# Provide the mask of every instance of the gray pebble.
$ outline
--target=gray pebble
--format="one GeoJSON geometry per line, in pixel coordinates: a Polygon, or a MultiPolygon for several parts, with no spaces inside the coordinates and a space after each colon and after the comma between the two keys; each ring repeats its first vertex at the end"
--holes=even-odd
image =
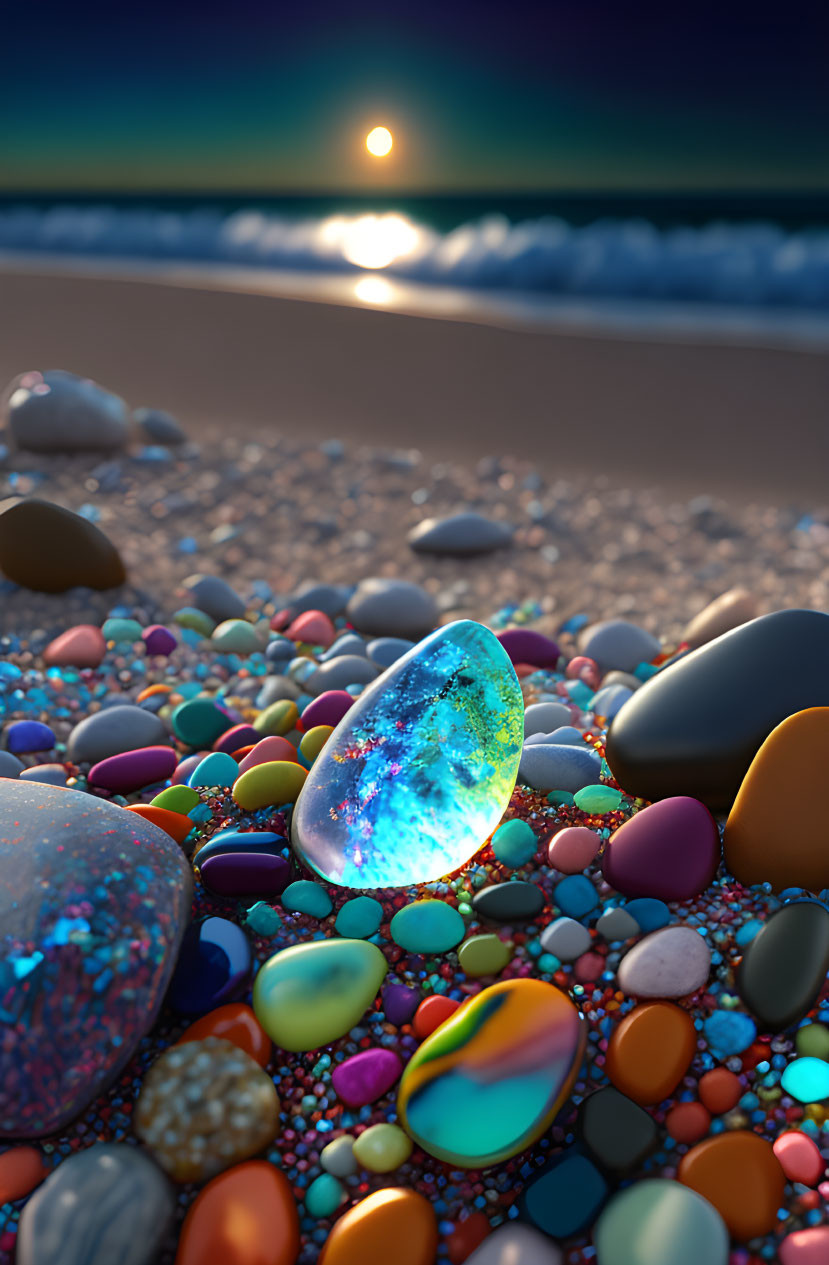
{"type": "Polygon", "coordinates": [[[604,911],[596,923],[596,931],[607,942],[625,941],[639,934],[641,929],[635,919],[621,906],[604,911]]]}
{"type": "Polygon", "coordinates": [[[304,682],[305,691],[315,697],[329,690],[342,690],[353,684],[366,685],[377,678],[378,668],[365,657],[345,654],[319,666],[304,682]]]}
{"type": "Polygon", "coordinates": [[[246,612],[246,605],[226,581],[219,577],[197,574],[185,579],[183,586],[188,592],[190,604],[207,614],[218,623],[231,619],[243,618],[246,612]]]}
{"type": "Polygon", "coordinates": [[[175,1199],[161,1171],[137,1148],[123,1144],[96,1144],[65,1159],[29,1199],[21,1213],[16,1252],[17,1265],[149,1265],[155,1257],[173,1213],[175,1199]]]}
{"type": "Polygon", "coordinates": [[[540,937],[540,942],[544,951],[555,955],[563,962],[574,961],[590,948],[592,940],[589,930],[574,919],[565,916],[557,919],[544,928],[540,937]]]}
{"type": "Polygon", "coordinates": [[[501,1225],[488,1235],[466,1260],[466,1265],[562,1265],[563,1259],[561,1249],[543,1233],[521,1222],[511,1221],[501,1225]]]}
{"type": "Polygon", "coordinates": [[[24,770],[20,775],[20,780],[37,782],[50,785],[65,787],[67,780],[67,773],[63,765],[55,763],[47,763],[33,766],[24,770]]]}
{"type": "Polygon", "coordinates": [[[416,552],[455,555],[467,555],[487,553],[512,544],[513,530],[509,525],[489,519],[475,512],[462,512],[448,517],[425,519],[410,532],[407,538],[411,548],[416,552]]]}
{"type": "Polygon", "coordinates": [[[261,687],[256,697],[256,705],[261,711],[273,703],[286,699],[295,701],[300,697],[302,690],[296,683],[287,676],[276,674],[259,681],[261,687]]]}
{"type": "Polygon", "coordinates": [[[294,617],[310,610],[320,610],[333,619],[344,611],[353,590],[346,586],[313,583],[302,587],[284,604],[292,611],[294,617]]]}
{"type": "Polygon", "coordinates": [[[382,669],[389,667],[417,644],[407,638],[387,637],[373,639],[368,643],[367,650],[368,657],[382,669]]]}
{"type": "Polygon", "coordinates": [[[591,709],[595,715],[603,717],[609,720],[614,719],[626,702],[633,696],[633,692],[626,686],[617,684],[602,687],[595,695],[591,703],[591,709]]]}
{"type": "Polygon", "coordinates": [[[572,793],[597,782],[601,771],[601,761],[597,753],[584,746],[580,748],[566,744],[537,744],[523,747],[518,780],[539,791],[559,790],[572,793]]]}
{"type": "Polygon", "coordinates": [[[88,762],[93,763],[115,754],[157,744],[165,745],[169,738],[163,722],[157,717],[139,706],[124,703],[98,712],[81,721],[70,733],[67,745],[67,758],[74,763],[88,762]]]}
{"type": "Polygon", "coordinates": [[[24,769],[24,765],[18,758],[8,751],[0,750],[0,777],[13,778],[17,778],[24,769]]]}
{"type": "Polygon", "coordinates": [[[61,370],[48,370],[42,373],[35,371],[22,374],[9,385],[4,397],[6,423],[17,447],[31,451],[61,453],[95,450],[116,450],[124,447],[128,438],[127,410],[124,401],[92,381],[61,370]]]}
{"type": "Polygon", "coordinates": [[[362,581],[349,601],[346,613],[349,620],[358,630],[378,636],[400,636],[418,639],[435,628],[438,617],[437,605],[431,595],[419,585],[405,581],[375,577],[362,581]]]}
{"type": "Polygon", "coordinates": [[[622,618],[601,622],[586,629],[580,639],[581,653],[594,660],[602,671],[616,669],[631,673],[642,662],[650,663],[660,652],[661,646],[657,639],[640,627],[622,618]]]}
{"type": "Polygon", "coordinates": [[[603,676],[601,684],[602,688],[615,685],[622,685],[634,692],[641,687],[644,682],[639,678],[628,672],[624,672],[617,669],[612,669],[603,676]]]}
{"type": "Polygon", "coordinates": [[[557,702],[540,702],[532,704],[524,710],[524,736],[529,737],[538,733],[549,734],[558,727],[571,725],[571,711],[565,704],[557,702]]]}
{"type": "Polygon", "coordinates": [[[320,1164],[324,1170],[336,1177],[342,1178],[351,1176],[358,1172],[358,1164],[353,1154],[354,1138],[346,1133],[325,1146],[320,1155],[320,1164]]]}
{"type": "Polygon", "coordinates": [[[548,745],[583,745],[582,732],[572,726],[564,726],[549,733],[538,732],[525,739],[523,746],[548,745]]]}
{"type": "Polygon", "coordinates": [[[644,937],[623,957],[617,972],[618,987],[632,996],[652,998],[677,998],[687,996],[703,986],[708,978],[711,966],[711,952],[703,936],[691,927],[679,925],[660,929],[644,937]]]}
{"type": "Polygon", "coordinates": [[[356,633],[346,633],[335,640],[332,644],[319,658],[319,662],[326,662],[344,655],[356,655],[366,658],[367,647],[365,640],[356,633]]]}
{"type": "Polygon", "coordinates": [[[142,437],[151,443],[172,446],[177,446],[186,442],[187,435],[177,420],[164,410],[149,408],[139,408],[133,411],[132,418],[142,437]]]}

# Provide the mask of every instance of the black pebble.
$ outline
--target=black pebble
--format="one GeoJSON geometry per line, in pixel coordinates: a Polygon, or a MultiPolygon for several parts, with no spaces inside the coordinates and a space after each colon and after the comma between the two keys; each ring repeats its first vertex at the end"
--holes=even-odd
{"type": "Polygon", "coordinates": [[[585,1146],[604,1169],[615,1176],[621,1176],[637,1168],[658,1143],[658,1129],[652,1117],[639,1105],[612,1087],[608,1086],[594,1092],[580,1103],[578,1118],[578,1134],[585,1146]]]}
{"type": "Polygon", "coordinates": [[[614,776],[626,793],[653,801],[673,796],[690,796],[701,800],[715,813],[728,813],[752,759],[772,729],[792,714],[809,707],[829,705],[829,614],[805,610],[784,610],[755,619],[690,653],[654,676],[628,700],[610,726],[605,757],[614,776]]]}
{"type": "Polygon", "coordinates": [[[812,901],[793,901],[775,912],[748,945],[737,973],[737,990],[746,1007],[755,1018],[762,1033],[778,1032],[797,1023],[811,1008],[821,989],[829,967],[829,911],[822,905],[812,901]]]}
{"type": "Polygon", "coordinates": [[[546,902],[545,894],[537,884],[519,880],[515,880],[485,887],[475,894],[471,902],[473,910],[480,918],[497,923],[510,924],[530,920],[540,913],[546,902]]]}

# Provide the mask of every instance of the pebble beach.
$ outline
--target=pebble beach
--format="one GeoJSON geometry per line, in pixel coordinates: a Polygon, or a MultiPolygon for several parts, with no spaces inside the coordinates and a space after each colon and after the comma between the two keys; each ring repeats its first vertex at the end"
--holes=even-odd
{"type": "Polygon", "coordinates": [[[451,456],[262,429],[216,436],[72,375],[28,370],[6,390],[0,470],[0,746],[0,1260],[26,1265],[385,1265],[392,1252],[399,1265],[819,1265],[829,1259],[829,879],[821,782],[829,722],[829,512],[812,497],[732,496],[561,468],[513,452],[451,456]]]}

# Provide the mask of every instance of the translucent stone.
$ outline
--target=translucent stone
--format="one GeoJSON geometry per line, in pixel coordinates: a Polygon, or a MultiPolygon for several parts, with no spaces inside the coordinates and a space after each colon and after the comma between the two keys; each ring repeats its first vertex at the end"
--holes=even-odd
{"type": "Polygon", "coordinates": [[[475,853],[499,823],[514,789],[523,740],[523,702],[515,670],[493,633],[473,621],[458,621],[432,633],[365,689],[332,734],[311,769],[297,802],[292,823],[292,843],[299,857],[326,879],[343,887],[372,888],[399,886],[435,880],[458,869],[475,853]]]}

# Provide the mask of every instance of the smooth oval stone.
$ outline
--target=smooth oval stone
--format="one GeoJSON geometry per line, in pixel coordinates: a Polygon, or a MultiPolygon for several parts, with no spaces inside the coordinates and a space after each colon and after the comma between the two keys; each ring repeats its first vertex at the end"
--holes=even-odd
{"type": "Polygon", "coordinates": [[[389,928],[392,939],[403,948],[412,953],[443,953],[460,943],[465,933],[465,925],[462,917],[455,908],[440,900],[426,899],[405,906],[394,915],[389,928]]]}
{"type": "Polygon", "coordinates": [[[62,507],[33,497],[22,500],[13,498],[0,503],[0,567],[7,578],[27,589],[49,593],[61,593],[78,586],[101,590],[119,587],[127,578],[123,562],[116,548],[99,528],[84,518],[62,507]]]}
{"type": "Polygon", "coordinates": [[[641,928],[637,922],[624,907],[615,907],[604,911],[598,919],[595,928],[598,934],[608,942],[622,942],[640,934],[641,928]]]}
{"type": "Polygon", "coordinates": [[[659,1138],[657,1126],[651,1115],[635,1102],[611,1086],[606,1086],[586,1096],[579,1106],[578,1133],[581,1140],[603,1169],[615,1176],[624,1176],[640,1166],[649,1153],[656,1148],[659,1138]]]}
{"type": "Polygon", "coordinates": [[[810,1056],[829,1061],[829,1029],[824,1024],[816,1023],[810,1023],[798,1029],[795,1039],[796,1051],[799,1056],[810,1056]]]}
{"type": "Polygon", "coordinates": [[[252,1160],[240,1164],[212,1179],[199,1194],[191,1206],[182,1226],[175,1261],[178,1265],[295,1265],[300,1245],[299,1218],[290,1183],[284,1173],[266,1160],[252,1160]]]}
{"type": "Polygon", "coordinates": [[[133,751],[127,751],[109,757],[93,765],[88,774],[89,783],[115,793],[125,793],[165,781],[173,775],[177,762],[176,752],[170,746],[146,746],[133,751]]]}
{"type": "Polygon", "coordinates": [[[234,801],[246,811],[254,811],[261,808],[295,802],[307,778],[307,771],[294,760],[277,760],[254,765],[241,774],[233,784],[232,793],[234,801]]]}
{"type": "MultiPolygon", "coordinates": [[[[27,769],[18,770],[21,780],[39,782],[65,788],[67,780],[67,770],[63,765],[54,763],[31,766],[27,769]]],[[[0,760],[0,776],[9,777],[17,776],[13,770],[6,771],[5,761],[0,760]]]]}
{"type": "Polygon", "coordinates": [[[682,636],[682,640],[692,651],[733,629],[755,618],[757,614],[757,604],[751,594],[743,588],[735,588],[724,593],[710,603],[689,622],[682,636]]]}
{"type": "Polygon", "coordinates": [[[355,1138],[346,1134],[339,1137],[324,1147],[320,1154],[320,1164],[325,1171],[337,1177],[346,1177],[354,1175],[358,1170],[358,1165],[353,1156],[353,1149],[355,1138]]]}
{"type": "Polygon", "coordinates": [[[391,1173],[408,1161],[412,1153],[413,1147],[412,1140],[397,1124],[381,1123],[371,1126],[355,1140],[353,1151],[355,1159],[362,1169],[375,1173],[391,1173]]]}
{"type": "Polygon", "coordinates": [[[807,1057],[796,1058],[784,1068],[781,1080],[781,1086],[784,1092],[799,1101],[806,1103],[819,1102],[829,1097],[829,1064],[820,1058],[807,1057]]]}
{"type": "Polygon", "coordinates": [[[386,637],[372,639],[366,646],[366,653],[368,658],[382,669],[388,668],[404,654],[413,648],[415,643],[405,638],[386,637]]]}
{"type": "Polygon", "coordinates": [[[646,682],[614,720],[608,734],[606,757],[612,773],[625,792],[651,801],[684,794],[701,800],[716,812],[728,812],[756,753],[772,730],[790,715],[815,706],[829,706],[829,615],[809,610],[784,610],[752,620],[682,657],[646,682]]]}
{"type": "Polygon", "coordinates": [[[624,1016],[612,1033],[608,1046],[606,1061],[607,1076],[619,1091],[643,1106],[660,1103],[672,1093],[688,1069],[696,1049],[696,1032],[691,1015],[670,1002],[657,1001],[640,1004],[624,1016]]]}
{"type": "Polygon", "coordinates": [[[202,1040],[209,1036],[220,1038],[229,1041],[243,1050],[262,1067],[266,1067],[271,1058],[272,1046],[270,1039],[259,1024],[251,1007],[243,1003],[229,1003],[210,1012],[190,1025],[178,1040],[178,1044],[202,1040]]]}
{"type": "Polygon", "coordinates": [[[87,717],[74,727],[69,736],[67,747],[67,758],[74,763],[97,763],[111,756],[145,747],[165,745],[167,734],[163,722],[156,716],[142,708],[131,704],[121,704],[102,710],[87,717]]]}
{"type": "Polygon", "coordinates": [[[560,1249],[545,1236],[521,1222],[514,1221],[504,1223],[486,1236],[482,1243],[465,1259],[465,1265],[562,1265],[563,1259],[560,1249]]]}
{"type": "Polygon", "coordinates": [[[161,625],[155,624],[147,627],[142,630],[141,636],[145,646],[146,654],[154,656],[169,656],[177,648],[178,642],[174,634],[168,629],[161,625]]]}
{"type": "Polygon", "coordinates": [[[253,853],[269,853],[275,856],[281,856],[283,850],[287,845],[287,839],[272,832],[258,831],[239,831],[232,829],[216,832],[197,852],[194,859],[198,867],[212,857],[228,853],[237,854],[246,852],[253,853]]]}
{"type": "Polygon", "coordinates": [[[751,1132],[737,1130],[720,1134],[702,1141],[686,1153],[680,1161],[677,1175],[679,1182],[695,1191],[717,1209],[732,1237],[740,1242],[773,1232],[777,1225],[777,1214],[784,1201],[785,1177],[770,1142],[751,1132]]]}
{"type": "Polygon", "coordinates": [[[666,901],[682,901],[703,893],[712,881],[719,861],[720,845],[716,823],[705,806],[697,800],[681,796],[655,803],[635,814],[611,835],[603,857],[603,875],[609,884],[624,895],[651,897],[666,901]]]}
{"type": "Polygon", "coordinates": [[[387,970],[386,958],[377,946],[362,940],[330,939],[299,944],[275,953],[260,969],[254,982],[253,1005],[257,1018],[274,1042],[284,1049],[297,1052],[315,1049],[336,1040],[357,1024],[376,996],[387,970]]]}
{"type": "Polygon", "coordinates": [[[555,668],[560,656],[560,649],[554,641],[535,630],[523,628],[511,628],[496,634],[499,642],[513,664],[525,664],[540,668],[555,668]]]}
{"type": "Polygon", "coordinates": [[[244,747],[258,743],[262,741],[258,732],[250,724],[240,723],[225,731],[214,743],[214,751],[232,755],[244,747]]]}
{"type": "Polygon", "coordinates": [[[472,899],[472,909],[479,918],[492,922],[508,925],[515,925],[535,918],[543,909],[546,899],[543,889],[535,883],[521,880],[513,880],[481,888],[472,899]]]}
{"type": "Polygon", "coordinates": [[[825,1224],[791,1232],[787,1235],[779,1245],[779,1255],[780,1265],[823,1265],[829,1257],[829,1225],[825,1224]]]}
{"type": "Polygon", "coordinates": [[[637,625],[621,619],[607,621],[588,627],[580,636],[580,648],[583,655],[597,663],[603,672],[615,669],[631,673],[642,663],[649,663],[660,653],[661,647],[657,639],[637,625]]]}
{"type": "Polygon", "coordinates": [[[716,1010],[703,1021],[703,1033],[710,1052],[716,1056],[722,1058],[742,1053],[753,1043],[757,1034],[757,1026],[750,1017],[736,1010],[716,1010]]]}
{"type": "Polygon", "coordinates": [[[212,1036],[168,1047],[146,1072],[134,1111],[134,1131],[164,1170],[178,1182],[203,1181],[265,1148],[278,1133],[280,1104],[273,1081],[245,1051],[229,1040],[212,1036]]]}
{"type": "Polygon", "coordinates": [[[333,906],[331,899],[326,890],[320,884],[307,880],[297,880],[284,890],[281,902],[284,908],[318,918],[325,918],[332,912],[333,906]]]}
{"type": "Polygon", "coordinates": [[[798,901],[786,905],[774,912],[746,948],[737,972],[737,990],[747,1009],[757,1019],[761,1032],[776,1032],[790,1027],[807,1014],[820,992],[829,969],[829,910],[816,902],[798,901]]]}
{"type": "Polygon", "coordinates": [[[338,1096],[347,1107],[355,1109],[375,1101],[390,1090],[402,1075],[403,1065],[400,1058],[394,1051],[382,1048],[375,1048],[360,1052],[334,1067],[332,1074],[332,1083],[338,1096]]]}
{"type": "Polygon", "coordinates": [[[544,1233],[556,1238],[566,1238],[591,1224],[608,1195],[608,1184],[603,1176],[587,1156],[571,1146],[532,1174],[518,1199],[519,1215],[544,1233]]]}
{"type": "MultiPolygon", "coordinates": [[[[16,779],[25,771],[22,762],[15,756],[9,752],[4,751],[0,751],[0,777],[14,779],[16,779]]],[[[65,770],[64,772],[64,781],[65,779],[65,770]]]]}
{"type": "Polygon", "coordinates": [[[175,446],[187,442],[187,435],[179,423],[172,415],[161,409],[147,408],[142,407],[133,410],[132,421],[140,430],[144,439],[155,445],[175,446]]]}
{"type": "MultiPolygon", "coordinates": [[[[342,655],[355,655],[367,658],[367,644],[363,637],[355,632],[344,632],[331,644],[325,652],[317,656],[319,662],[323,663],[342,655]]],[[[411,648],[412,642],[407,642],[407,648],[411,648]]]]}
{"type": "Polygon", "coordinates": [[[555,744],[539,743],[522,747],[518,776],[520,781],[536,790],[548,792],[554,790],[573,793],[588,785],[595,783],[601,772],[601,760],[597,753],[585,744],[577,747],[571,744],[555,744]]]}
{"type": "Polygon", "coordinates": [[[252,966],[250,945],[243,931],[235,924],[223,918],[212,916],[189,926],[182,943],[178,961],[167,999],[174,1009],[183,1014],[198,1014],[214,1008],[218,1005],[237,998],[247,988],[252,966]]]}
{"type": "Polygon", "coordinates": [[[474,511],[468,511],[441,518],[428,518],[423,520],[408,533],[407,539],[410,546],[415,552],[455,556],[464,556],[486,553],[509,546],[513,538],[513,529],[507,524],[490,519],[474,511]]]}
{"type": "Polygon", "coordinates": [[[48,1176],[50,1170],[45,1166],[41,1152],[38,1148],[27,1146],[13,1146],[0,1155],[0,1206],[24,1198],[48,1176]]]}
{"type": "Polygon", "coordinates": [[[498,975],[513,958],[514,948],[513,943],[502,941],[497,935],[489,933],[470,937],[458,948],[458,960],[460,969],[469,977],[473,978],[490,975],[498,975]]]}
{"type": "Polygon", "coordinates": [[[548,859],[551,866],[566,874],[580,873],[589,866],[598,854],[601,844],[600,835],[586,827],[573,826],[565,828],[557,832],[548,845],[548,859]]]}
{"type": "Polygon", "coordinates": [[[0,813],[5,824],[0,840],[0,973],[4,1038],[0,1046],[0,1135],[23,1138],[56,1132],[108,1086],[126,1064],[158,1013],[190,910],[192,879],[182,851],[166,834],[132,814],[84,793],[36,783],[0,780],[0,813]],[[46,1045],[55,1053],[44,1060],[46,1045]]]}
{"type": "Polygon", "coordinates": [[[307,677],[304,683],[306,691],[315,697],[327,692],[343,690],[349,685],[367,685],[378,677],[378,669],[376,665],[363,656],[343,655],[332,659],[321,665],[307,677]]]}
{"type": "Polygon", "coordinates": [[[829,744],[829,707],[815,707],[793,714],[772,730],[757,752],[742,783],[727,820],[723,840],[725,865],[746,886],[768,882],[776,893],[790,887],[801,887],[816,893],[829,886],[829,850],[825,845],[826,799],[823,788],[825,768],[823,754],[829,744]]]}
{"type": "Polygon", "coordinates": [[[212,699],[202,698],[194,698],[180,703],[172,713],[171,722],[176,736],[180,741],[193,748],[210,747],[234,722],[212,699]]]}
{"type": "Polygon", "coordinates": [[[297,750],[288,739],[279,735],[272,735],[262,738],[254,731],[256,735],[253,748],[243,758],[239,763],[237,773],[238,777],[257,765],[283,761],[297,761],[297,750]]]}
{"type": "Polygon", "coordinates": [[[438,630],[408,653],[365,690],[334,731],[310,771],[295,807],[292,825],[292,843],[300,859],[325,878],[342,886],[363,888],[399,886],[434,880],[454,871],[475,853],[499,823],[513,791],[521,747],[523,708],[517,677],[492,633],[471,621],[459,621],[438,630]]]}
{"type": "Polygon", "coordinates": [[[187,578],[183,583],[183,587],[187,592],[193,606],[210,616],[217,624],[223,621],[242,618],[246,612],[245,604],[234,591],[227,582],[219,577],[197,574],[187,578]]]}
{"type": "Polygon", "coordinates": [[[420,993],[415,989],[399,983],[387,983],[382,990],[382,1008],[388,1022],[395,1026],[399,1027],[411,1021],[420,1002],[420,993]]]}
{"type": "Polygon", "coordinates": [[[525,739],[538,734],[550,735],[556,730],[562,727],[570,727],[572,714],[570,708],[563,703],[549,701],[532,704],[526,708],[524,715],[524,733],[525,739]]]}
{"type": "Polygon", "coordinates": [[[346,618],[358,631],[376,636],[402,636],[417,639],[433,629],[438,619],[438,609],[433,597],[420,586],[403,580],[373,577],[362,581],[349,599],[346,609],[346,618]]]}
{"type": "Polygon", "coordinates": [[[559,917],[543,929],[540,939],[541,946],[544,952],[553,954],[564,962],[574,961],[590,949],[592,942],[590,931],[579,922],[570,917],[559,917]]]}
{"type": "Polygon", "coordinates": [[[433,1156],[463,1168],[484,1168],[506,1159],[530,1146],[549,1126],[569,1092],[581,1064],[585,1042],[585,1025],[569,998],[553,986],[537,979],[516,979],[493,984],[468,1001],[423,1041],[404,1070],[397,1102],[399,1120],[416,1143],[433,1156]]]}
{"type": "Polygon", "coordinates": [[[581,811],[591,814],[601,814],[611,812],[619,809],[622,799],[621,792],[611,787],[600,784],[585,787],[575,793],[574,798],[576,807],[581,811]]]}
{"type": "Polygon", "coordinates": [[[331,619],[325,612],[311,609],[301,613],[294,619],[285,631],[285,636],[297,642],[328,648],[335,639],[336,631],[331,619]]]}
{"type": "Polygon", "coordinates": [[[107,642],[123,643],[131,645],[141,639],[142,625],[134,619],[118,617],[111,617],[105,621],[102,627],[102,634],[107,642]]]}
{"type": "Polygon", "coordinates": [[[299,753],[309,762],[313,762],[317,757],[333,731],[332,726],[319,725],[305,732],[300,740],[299,753]]]}
{"type": "Polygon", "coordinates": [[[394,1265],[434,1265],[438,1243],[438,1229],[433,1205],[423,1196],[412,1190],[391,1188],[375,1191],[349,1209],[336,1222],[324,1244],[318,1265],[388,1265],[390,1244],[394,1244],[394,1265]]]}
{"type": "Polygon", "coordinates": [[[224,752],[215,751],[202,759],[188,779],[188,785],[192,787],[209,787],[230,788],[239,777],[239,767],[231,755],[224,752]]]}
{"type": "Polygon", "coordinates": [[[711,969],[711,951],[704,938],[694,928],[677,925],[659,930],[646,936],[625,955],[617,971],[617,985],[621,990],[634,996],[658,998],[679,998],[694,993],[706,983],[711,969]]]}
{"type": "Polygon", "coordinates": [[[72,666],[80,668],[97,668],[106,654],[106,642],[99,628],[94,625],[77,625],[67,630],[49,643],[43,652],[43,661],[46,666],[72,666]]]}
{"type": "Polygon", "coordinates": [[[245,655],[257,652],[262,650],[262,642],[256,628],[246,620],[233,618],[220,622],[211,634],[211,641],[214,648],[225,654],[235,653],[245,655]]]}
{"type": "Polygon", "coordinates": [[[327,1217],[333,1214],[346,1197],[346,1192],[342,1184],[330,1174],[323,1173],[313,1181],[307,1189],[304,1200],[306,1212],[313,1217],[327,1217]]]}
{"type": "Polygon", "coordinates": [[[122,1144],[96,1144],[64,1159],[27,1203],[20,1218],[16,1252],[17,1265],[114,1265],[150,1265],[155,1260],[173,1213],[175,1199],[160,1170],[137,1148],[122,1144]]]}
{"type": "Polygon", "coordinates": [[[728,1231],[720,1215],[708,1200],[674,1181],[646,1178],[615,1195],[600,1215],[593,1232],[599,1265],[665,1265],[667,1244],[672,1265],[728,1265],[730,1248],[728,1231]]]}
{"type": "Polygon", "coordinates": [[[529,823],[518,817],[504,823],[495,831],[491,841],[492,850],[496,860],[501,864],[509,868],[519,868],[531,861],[538,851],[538,838],[529,823]]]}
{"type": "Polygon", "coordinates": [[[62,370],[32,371],[20,375],[9,385],[4,398],[7,425],[17,447],[29,451],[57,453],[116,450],[125,447],[128,439],[128,416],[125,401],[90,379],[62,370]]]}
{"type": "Polygon", "coordinates": [[[6,749],[15,755],[51,751],[56,741],[54,732],[50,726],[38,721],[28,720],[21,720],[12,723],[5,732],[6,749]]]}
{"type": "Polygon", "coordinates": [[[283,892],[290,878],[290,865],[284,858],[263,850],[253,852],[223,852],[204,859],[199,858],[199,869],[203,883],[211,890],[225,897],[254,895],[261,896],[274,896],[283,892]]]}
{"type": "Polygon", "coordinates": [[[317,696],[303,709],[302,716],[303,725],[306,731],[320,725],[325,725],[336,727],[350,709],[354,702],[354,697],[343,690],[329,690],[317,696]]]}

